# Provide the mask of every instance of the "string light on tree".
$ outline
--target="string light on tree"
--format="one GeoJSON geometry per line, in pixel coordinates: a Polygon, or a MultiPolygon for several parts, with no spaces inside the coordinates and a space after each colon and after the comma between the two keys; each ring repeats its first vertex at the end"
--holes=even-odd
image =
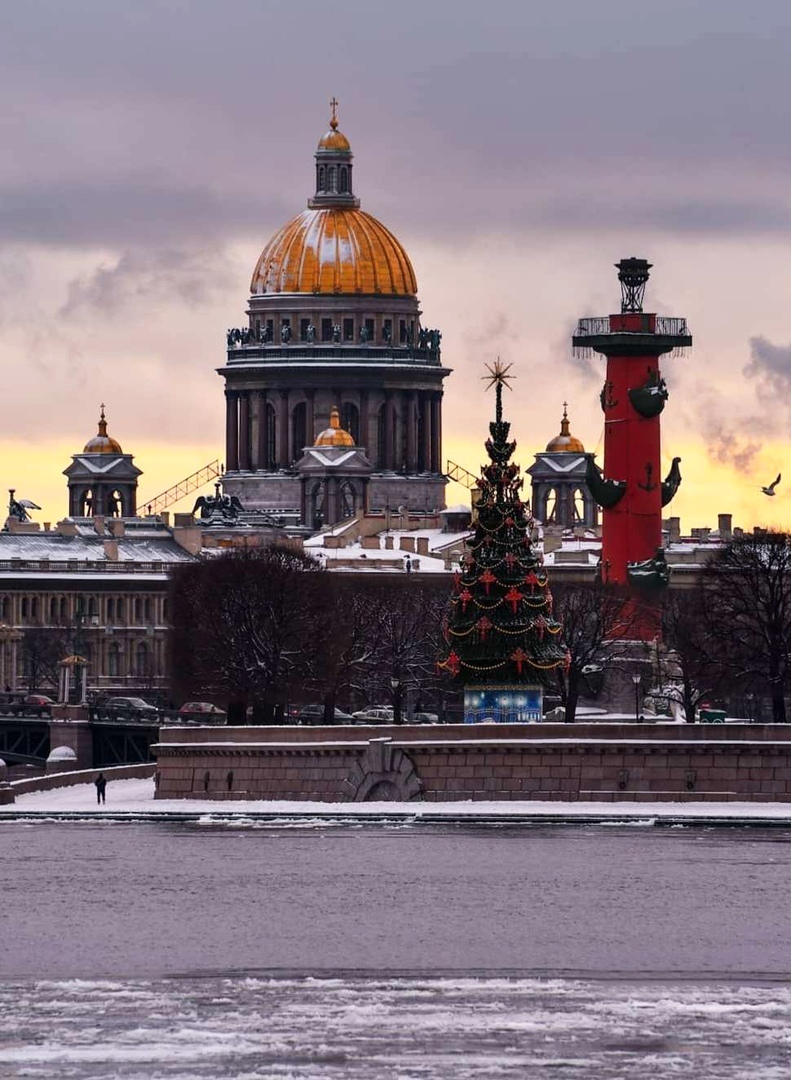
{"type": "Polygon", "coordinates": [[[465,685],[465,721],[525,722],[541,719],[543,689],[552,679],[552,673],[568,662],[559,622],[552,617],[552,599],[540,554],[534,550],[531,538],[533,521],[521,496],[522,482],[519,467],[510,461],[517,444],[509,440],[510,424],[502,419],[502,388],[510,388],[512,366],[498,359],[486,366],[485,383],[495,390],[495,420],[489,424],[490,436],[485,445],[489,459],[478,480],[477,517],[474,534],[467,542],[468,551],[461,572],[455,576],[445,635],[447,649],[438,664],[465,685]]]}

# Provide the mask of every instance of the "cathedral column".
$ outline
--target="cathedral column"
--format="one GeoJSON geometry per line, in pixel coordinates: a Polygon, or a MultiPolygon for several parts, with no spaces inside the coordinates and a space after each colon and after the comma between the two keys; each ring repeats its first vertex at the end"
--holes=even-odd
{"type": "Polygon", "coordinates": [[[431,472],[432,450],[432,419],[431,396],[428,392],[424,392],[421,396],[421,404],[423,420],[423,463],[424,471],[431,472]]]}
{"type": "Polygon", "coordinates": [[[269,466],[267,458],[269,435],[268,426],[269,414],[266,389],[258,392],[257,406],[258,410],[258,441],[255,466],[258,470],[267,470],[269,466]]]}
{"type": "Polygon", "coordinates": [[[393,418],[392,397],[390,391],[385,391],[384,396],[384,447],[383,464],[385,470],[392,471],[394,467],[393,442],[393,418]]]}
{"type": "Polygon", "coordinates": [[[441,460],[441,395],[438,393],[432,393],[430,401],[431,421],[431,466],[430,471],[434,473],[442,473],[441,460]]]}
{"type": "Polygon", "coordinates": [[[369,412],[369,396],[367,391],[360,391],[359,396],[360,407],[359,434],[360,445],[365,448],[369,460],[372,460],[371,455],[370,441],[369,412]]]}
{"type": "Polygon", "coordinates": [[[393,394],[391,406],[392,408],[392,467],[397,472],[403,468],[404,460],[404,433],[403,408],[399,414],[399,398],[397,394],[393,394]]]}
{"type": "Polygon", "coordinates": [[[239,445],[239,468],[244,471],[249,471],[251,466],[250,455],[250,396],[248,390],[241,393],[240,402],[239,445]]]}
{"type": "Polygon", "coordinates": [[[238,417],[237,404],[238,396],[235,391],[226,390],[226,461],[225,465],[226,471],[237,471],[239,467],[238,450],[238,417]]]}
{"type": "Polygon", "coordinates": [[[316,437],[315,428],[315,389],[310,389],[305,391],[306,401],[306,446],[313,446],[316,437]]]}
{"type": "Polygon", "coordinates": [[[289,390],[280,390],[280,395],[278,425],[279,444],[278,453],[278,464],[279,468],[283,469],[287,468],[289,463],[290,419],[290,411],[288,406],[289,390]]]}
{"type": "Polygon", "coordinates": [[[404,400],[406,431],[406,466],[408,474],[414,474],[417,470],[417,434],[416,403],[417,395],[415,391],[407,391],[404,396],[404,400]]]}

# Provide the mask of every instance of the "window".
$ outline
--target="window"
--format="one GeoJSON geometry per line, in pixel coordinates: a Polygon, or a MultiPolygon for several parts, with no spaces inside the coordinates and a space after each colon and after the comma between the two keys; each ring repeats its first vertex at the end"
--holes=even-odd
{"type": "Polygon", "coordinates": [[[300,321],[300,341],[307,341],[308,335],[308,328],[312,321],[308,318],[301,318],[300,321]]]}
{"type": "Polygon", "coordinates": [[[112,623],[114,618],[115,612],[115,602],[113,598],[107,598],[107,605],[106,620],[108,623],[112,623]]]}
{"type": "Polygon", "coordinates": [[[359,443],[359,411],[356,405],[350,402],[345,402],[342,407],[342,427],[350,433],[355,443],[359,443]]]}
{"type": "Polygon", "coordinates": [[[49,620],[50,624],[55,624],[58,620],[59,603],[57,598],[54,597],[50,599],[49,610],[49,620]]]}
{"type": "Polygon", "coordinates": [[[339,189],[340,193],[349,193],[349,183],[348,168],[343,166],[340,169],[340,174],[339,189]]]}
{"type": "Polygon", "coordinates": [[[321,318],[321,340],[324,342],[332,342],[333,334],[333,322],[332,318],[321,318]]]}
{"type": "Polygon", "coordinates": [[[402,345],[406,342],[407,338],[407,329],[405,320],[401,319],[399,322],[399,341],[402,345]]]}
{"type": "Polygon", "coordinates": [[[317,191],[322,192],[325,190],[325,167],[321,165],[317,167],[317,191]]]}
{"type": "Polygon", "coordinates": [[[328,186],[327,190],[332,193],[337,192],[337,180],[336,167],[331,165],[328,169],[328,186]]]}
{"type": "Polygon", "coordinates": [[[9,601],[7,596],[2,596],[0,599],[0,617],[3,621],[7,621],[9,613],[9,601]]]}
{"type": "Polygon", "coordinates": [[[138,676],[146,676],[149,672],[149,651],[147,646],[143,641],[137,644],[135,651],[135,674],[138,676]]]}
{"type": "Polygon", "coordinates": [[[302,456],[302,452],[305,447],[307,437],[306,404],[303,402],[294,407],[292,411],[292,436],[291,459],[296,460],[302,456]]]}
{"type": "Polygon", "coordinates": [[[152,610],[151,601],[149,597],[144,600],[144,619],[147,625],[151,623],[152,615],[152,610]]]}
{"type": "Polygon", "coordinates": [[[354,318],[343,318],[343,340],[349,342],[354,342],[354,318]]]}
{"type": "Polygon", "coordinates": [[[142,623],[143,619],[142,610],[143,612],[142,602],[142,598],[135,598],[134,603],[134,615],[135,623],[138,625],[142,623]]]}
{"type": "Polygon", "coordinates": [[[115,643],[111,643],[107,652],[108,677],[118,677],[121,673],[121,655],[119,646],[115,643]]]}
{"type": "Polygon", "coordinates": [[[392,344],[393,324],[392,319],[385,319],[383,323],[382,339],[385,344],[392,344]]]}
{"type": "Polygon", "coordinates": [[[21,617],[24,621],[28,616],[28,610],[29,606],[27,597],[23,597],[21,601],[21,617]]]}

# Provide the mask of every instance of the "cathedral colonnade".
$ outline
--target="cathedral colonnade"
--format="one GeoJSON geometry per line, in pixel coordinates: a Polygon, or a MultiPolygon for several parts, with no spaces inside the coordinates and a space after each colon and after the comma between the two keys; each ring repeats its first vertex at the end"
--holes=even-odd
{"type": "Polygon", "coordinates": [[[351,433],[357,445],[365,449],[374,467],[381,471],[442,474],[442,391],[419,389],[402,390],[264,389],[228,389],[226,393],[226,437],[225,466],[227,472],[269,472],[292,468],[306,446],[312,445],[317,430],[326,427],[332,406],[337,406],[341,415],[343,427],[351,433]]]}

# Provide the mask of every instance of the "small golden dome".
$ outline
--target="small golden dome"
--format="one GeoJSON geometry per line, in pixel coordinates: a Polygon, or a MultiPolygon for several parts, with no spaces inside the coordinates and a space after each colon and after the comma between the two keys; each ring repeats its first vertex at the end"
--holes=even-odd
{"type": "Polygon", "coordinates": [[[354,446],[355,444],[351,434],[340,427],[340,417],[337,406],[333,406],[330,416],[330,427],[321,432],[317,437],[314,444],[316,446],[354,446]]]}
{"type": "Polygon", "coordinates": [[[570,433],[570,424],[567,413],[567,403],[564,402],[564,410],[563,417],[561,421],[561,429],[560,434],[551,440],[546,447],[546,452],[555,452],[584,453],[584,447],[580,440],[570,433]]]}
{"type": "Polygon", "coordinates": [[[349,142],[345,135],[338,131],[337,107],[339,103],[334,96],[330,103],[332,111],[330,122],[330,128],[320,140],[317,149],[319,151],[342,152],[351,153],[351,147],[349,142]]]}
{"type": "Polygon", "coordinates": [[[331,121],[331,128],[322,137],[319,142],[317,147],[318,151],[347,152],[351,152],[351,147],[349,141],[345,135],[337,130],[337,121],[331,121]]]}
{"type": "Polygon", "coordinates": [[[105,417],[105,407],[102,403],[97,435],[90,439],[86,444],[83,452],[97,454],[122,454],[123,452],[119,443],[107,434],[107,423],[105,417]]]}
{"type": "Polygon", "coordinates": [[[268,243],[258,261],[251,280],[251,293],[368,294],[417,295],[417,284],[415,274],[407,253],[392,233],[374,217],[357,208],[329,207],[305,210],[283,227],[268,243]]]}

